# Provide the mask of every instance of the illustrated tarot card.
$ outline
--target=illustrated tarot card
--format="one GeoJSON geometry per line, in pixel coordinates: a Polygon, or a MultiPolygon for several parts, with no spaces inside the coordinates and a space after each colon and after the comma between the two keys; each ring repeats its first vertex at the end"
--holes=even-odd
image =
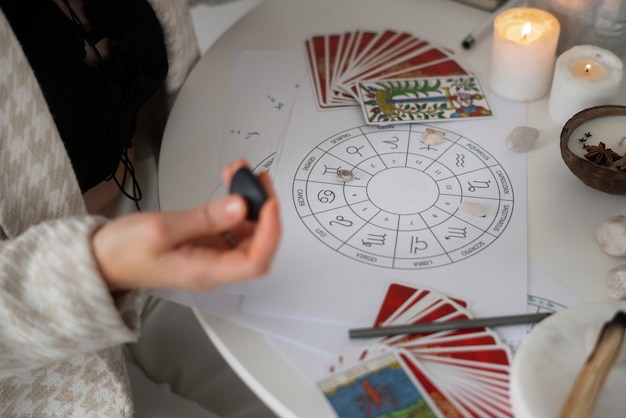
{"type": "Polygon", "coordinates": [[[430,77],[411,79],[367,81],[357,83],[359,95],[359,99],[366,122],[373,125],[380,125],[429,121],[430,122],[481,118],[493,116],[493,110],[476,76],[445,76],[443,77],[430,77]]]}
{"type": "Polygon", "coordinates": [[[443,416],[435,409],[434,404],[425,391],[419,389],[394,353],[388,352],[331,375],[317,383],[340,418],[348,418],[402,416],[414,416],[437,417],[443,416]]]}

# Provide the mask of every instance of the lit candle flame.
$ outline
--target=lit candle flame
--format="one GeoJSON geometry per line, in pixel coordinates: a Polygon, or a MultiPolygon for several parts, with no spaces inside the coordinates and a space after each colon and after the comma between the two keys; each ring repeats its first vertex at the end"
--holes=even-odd
{"type": "Polygon", "coordinates": [[[522,39],[525,41],[530,33],[531,31],[531,24],[530,22],[526,22],[523,27],[522,30],[522,39]]]}
{"type": "Polygon", "coordinates": [[[590,73],[591,69],[591,64],[586,64],[585,69],[585,73],[588,75],[590,73]]]}

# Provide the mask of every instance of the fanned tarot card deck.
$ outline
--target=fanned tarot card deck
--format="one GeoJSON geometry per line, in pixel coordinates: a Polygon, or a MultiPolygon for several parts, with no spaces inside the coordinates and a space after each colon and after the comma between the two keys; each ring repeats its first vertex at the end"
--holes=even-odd
{"type": "MultiPolygon", "coordinates": [[[[330,375],[317,383],[340,418],[354,417],[409,416],[442,417],[512,417],[509,388],[511,358],[509,349],[494,332],[486,328],[477,328],[392,336],[369,340],[365,344],[349,346],[329,368],[330,375]]],[[[399,283],[390,283],[374,321],[374,326],[410,324],[470,319],[471,315],[465,301],[449,297],[431,289],[414,287],[399,283]]]]}
{"type": "Polygon", "coordinates": [[[382,32],[358,31],[335,34],[313,36],[305,41],[306,53],[317,105],[319,109],[330,109],[361,105],[366,123],[376,125],[407,123],[493,116],[493,112],[478,79],[456,61],[452,53],[405,32],[387,30],[382,32]]]}

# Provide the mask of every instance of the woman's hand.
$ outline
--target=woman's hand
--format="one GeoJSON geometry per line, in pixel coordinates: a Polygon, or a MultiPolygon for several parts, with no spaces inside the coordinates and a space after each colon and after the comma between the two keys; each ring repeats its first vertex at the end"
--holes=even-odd
{"type": "MultiPolygon", "coordinates": [[[[192,209],[178,212],[132,214],[112,221],[97,231],[93,238],[93,250],[103,276],[111,290],[143,288],[172,288],[196,290],[209,290],[221,284],[262,276],[268,273],[280,241],[281,229],[278,203],[269,175],[264,172],[257,177],[269,196],[260,211],[258,222],[246,221],[247,208],[245,200],[240,195],[228,195],[192,209]]],[[[242,159],[225,168],[223,174],[224,181],[228,185],[234,173],[245,164],[242,159]]]]}

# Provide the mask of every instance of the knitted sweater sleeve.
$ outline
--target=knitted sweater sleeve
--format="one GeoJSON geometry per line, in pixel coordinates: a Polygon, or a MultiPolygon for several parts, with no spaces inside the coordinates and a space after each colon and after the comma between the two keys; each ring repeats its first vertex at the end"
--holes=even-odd
{"type": "Polygon", "coordinates": [[[140,295],[136,292],[129,292],[117,298],[112,297],[101,277],[91,249],[91,236],[107,220],[99,217],[84,216],[42,222],[28,229],[17,237],[0,241],[0,379],[15,375],[79,354],[98,351],[104,348],[135,340],[138,336],[140,295]]]}
{"type": "Polygon", "coordinates": [[[172,101],[185,80],[191,69],[199,59],[200,53],[197,39],[195,34],[193,22],[189,10],[189,1],[148,0],[154,10],[156,15],[161,23],[165,37],[165,43],[168,56],[169,65],[169,69],[165,85],[170,101],[172,101]]]}

